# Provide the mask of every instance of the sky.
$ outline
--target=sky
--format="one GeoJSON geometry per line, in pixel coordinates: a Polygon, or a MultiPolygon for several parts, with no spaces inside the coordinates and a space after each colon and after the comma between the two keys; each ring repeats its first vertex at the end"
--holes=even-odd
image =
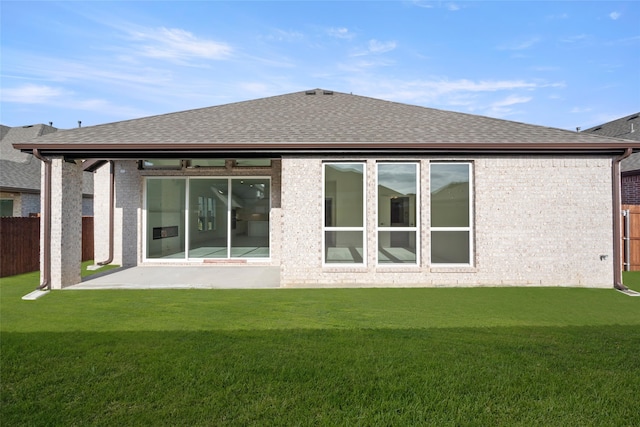
{"type": "Polygon", "coordinates": [[[94,125],[320,88],[426,107],[473,114],[571,130],[588,128],[640,111],[640,1],[232,1],[108,1],[0,1],[0,123],[11,127],[50,122],[62,129],[94,125]]]}

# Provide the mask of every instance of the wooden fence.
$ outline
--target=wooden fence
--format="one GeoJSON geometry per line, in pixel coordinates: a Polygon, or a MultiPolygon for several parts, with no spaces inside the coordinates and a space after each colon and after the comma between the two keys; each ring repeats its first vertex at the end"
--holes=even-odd
{"type": "Polygon", "coordinates": [[[640,271],[640,205],[622,205],[622,210],[627,212],[622,222],[623,232],[623,270],[636,271],[640,271]],[[627,258],[629,266],[625,265],[627,258]]]}
{"type": "MultiPolygon", "coordinates": [[[[40,218],[14,217],[1,217],[0,222],[0,277],[5,277],[39,270],[40,248],[40,218]]],[[[82,217],[82,261],[93,260],[94,244],[94,228],[93,217],[82,217]]]]}

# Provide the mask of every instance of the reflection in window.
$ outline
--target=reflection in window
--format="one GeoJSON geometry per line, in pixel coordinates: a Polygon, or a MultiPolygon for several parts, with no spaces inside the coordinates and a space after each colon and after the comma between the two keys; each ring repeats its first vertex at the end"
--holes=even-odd
{"type": "Polygon", "coordinates": [[[365,163],[324,163],[324,263],[329,264],[364,264],[365,257],[364,234],[364,220],[365,196],[364,191],[365,163]]]}
{"type": "Polygon", "coordinates": [[[471,163],[432,163],[430,167],[431,205],[431,264],[471,264],[471,188],[470,184],[471,170],[471,163]]]}
{"type": "Polygon", "coordinates": [[[419,216],[417,207],[418,193],[418,165],[414,163],[378,163],[377,168],[377,195],[378,207],[377,211],[378,225],[378,264],[418,264],[417,238],[418,220],[419,216]]]}

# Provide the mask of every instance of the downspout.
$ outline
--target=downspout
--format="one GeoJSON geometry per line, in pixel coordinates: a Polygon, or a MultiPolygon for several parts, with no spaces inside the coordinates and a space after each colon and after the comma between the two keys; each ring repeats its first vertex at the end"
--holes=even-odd
{"type": "Polygon", "coordinates": [[[623,154],[613,159],[612,169],[613,193],[613,221],[614,251],[613,255],[614,267],[614,288],[621,290],[629,290],[622,282],[622,263],[621,258],[622,246],[621,223],[621,189],[620,162],[630,156],[633,152],[633,148],[627,148],[623,154]]]}
{"type": "Polygon", "coordinates": [[[114,164],[113,160],[109,161],[110,167],[110,180],[109,203],[109,237],[108,242],[109,248],[108,259],[104,261],[97,262],[97,265],[102,266],[109,264],[113,262],[114,252],[114,207],[115,177],[114,164]]]}
{"type": "Polygon", "coordinates": [[[51,177],[52,171],[51,167],[52,161],[42,156],[38,149],[33,149],[33,156],[43,162],[44,166],[44,205],[42,209],[42,213],[44,225],[43,234],[43,268],[42,266],[43,276],[41,284],[37,288],[37,290],[50,290],[51,286],[51,200],[51,177]]]}

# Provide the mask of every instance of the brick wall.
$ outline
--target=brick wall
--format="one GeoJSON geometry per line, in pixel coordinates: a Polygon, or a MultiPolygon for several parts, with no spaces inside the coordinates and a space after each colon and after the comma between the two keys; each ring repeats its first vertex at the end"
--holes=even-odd
{"type": "Polygon", "coordinates": [[[635,205],[640,205],[640,173],[635,175],[623,176],[621,180],[622,200],[622,204],[635,205]]]}
{"type": "Polygon", "coordinates": [[[322,159],[303,159],[285,158],[282,162],[282,213],[283,217],[282,266],[282,285],[289,286],[457,286],[503,285],[611,287],[613,282],[612,251],[612,206],[610,158],[524,157],[495,157],[435,159],[472,161],[474,166],[475,225],[474,240],[475,259],[472,266],[452,268],[432,266],[430,262],[429,195],[429,159],[419,159],[421,172],[421,261],[419,266],[375,266],[376,235],[375,224],[375,161],[383,159],[367,159],[367,263],[361,267],[322,266],[322,249],[321,245],[323,209],[322,180],[322,159]]]}

